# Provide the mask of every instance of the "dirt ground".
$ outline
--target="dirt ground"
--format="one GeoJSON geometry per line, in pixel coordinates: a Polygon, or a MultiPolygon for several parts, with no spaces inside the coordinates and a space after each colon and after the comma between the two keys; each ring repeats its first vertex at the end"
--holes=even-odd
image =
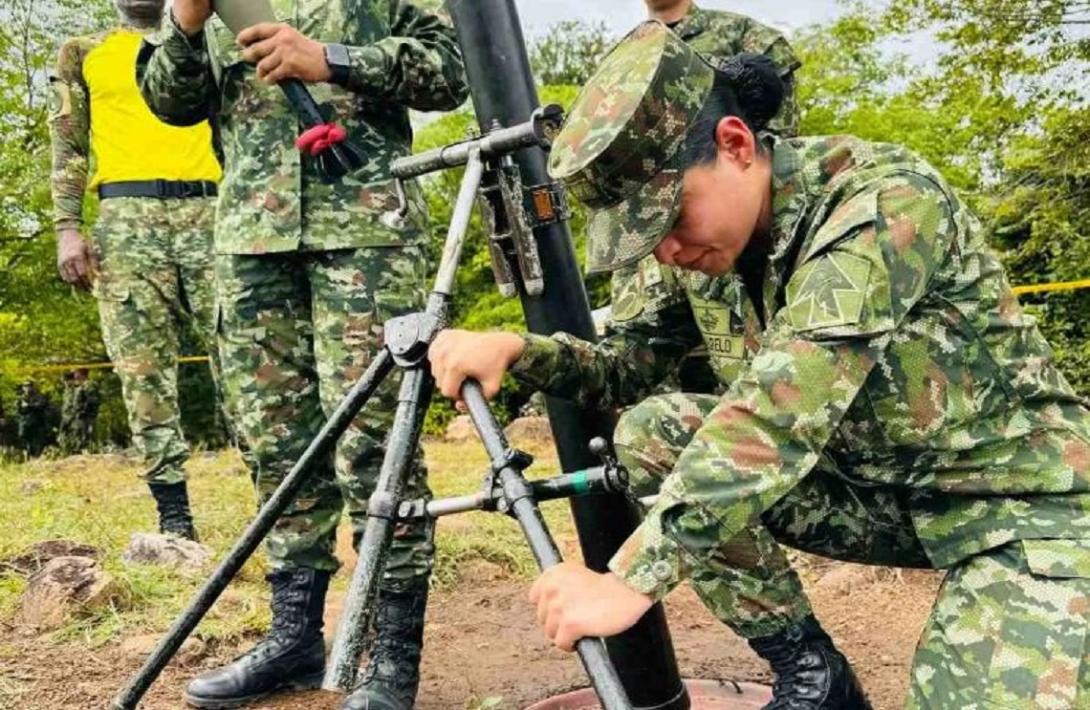
{"type": "MultiPolygon", "coordinates": [[[[455,708],[520,708],[541,699],[586,684],[576,658],[550,649],[532,623],[531,609],[525,598],[525,582],[505,578],[501,570],[483,561],[467,572],[456,589],[434,593],[428,613],[423,679],[418,706],[422,710],[449,710],[455,708]]],[[[805,558],[800,565],[818,615],[856,667],[877,710],[900,708],[906,693],[910,658],[940,580],[936,573],[916,571],[894,572],[805,558]]],[[[118,688],[140,664],[142,657],[113,644],[90,653],[80,645],[54,645],[9,626],[0,628],[0,661],[8,679],[26,689],[18,696],[20,709],[104,708],[118,688]]],[[[688,588],[681,588],[667,600],[668,617],[683,676],[699,678],[768,681],[767,669],[742,642],[710,616],[688,588]]],[[[182,708],[181,690],[188,677],[237,653],[237,648],[218,648],[191,655],[187,665],[173,664],[157,682],[141,707],[151,710],[182,708]]],[[[254,707],[275,709],[338,708],[337,695],[315,692],[278,696],[254,707]]],[[[332,628],[340,600],[332,599],[326,628],[332,628]]]]}

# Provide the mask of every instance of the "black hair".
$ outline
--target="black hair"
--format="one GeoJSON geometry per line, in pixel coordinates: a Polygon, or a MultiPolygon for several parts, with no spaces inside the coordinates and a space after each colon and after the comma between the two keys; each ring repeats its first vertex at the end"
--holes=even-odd
{"type": "Polygon", "coordinates": [[[771,59],[762,54],[742,53],[725,60],[716,67],[713,85],[702,109],[690,127],[680,153],[681,164],[685,166],[702,165],[714,161],[717,155],[716,128],[723,117],[733,116],[741,118],[755,135],[764,130],[781,109],[786,95],[786,87],[771,59]]]}

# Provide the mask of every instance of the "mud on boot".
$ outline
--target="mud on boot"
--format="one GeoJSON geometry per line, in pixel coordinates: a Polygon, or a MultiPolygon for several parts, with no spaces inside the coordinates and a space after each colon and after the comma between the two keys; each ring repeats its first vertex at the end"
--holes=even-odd
{"type": "Polygon", "coordinates": [[[159,517],[159,531],[163,534],[171,534],[197,542],[198,538],[190,509],[186,483],[184,481],[176,484],[149,483],[149,487],[156,501],[159,517]]]}
{"type": "Polygon", "coordinates": [[[758,655],[769,662],[775,675],[772,700],[763,710],[872,710],[870,705],[846,657],[839,651],[814,617],[810,615],[801,621],[776,634],[749,640],[749,644],[758,655]]]}
{"type": "Polygon", "coordinates": [[[410,589],[399,591],[381,589],[376,607],[374,624],[375,638],[369,653],[369,663],[362,682],[342,705],[342,710],[410,710],[414,705],[419,683],[419,667],[423,641],[424,621],[428,590],[427,581],[423,580],[410,589]]]}
{"type": "Polygon", "coordinates": [[[225,666],[203,673],[189,683],[185,691],[185,700],[189,705],[199,708],[235,708],[259,699],[275,691],[287,689],[314,689],[320,687],[324,673],[325,655],[322,614],[330,576],[330,572],[304,568],[272,572],[266,577],[272,587],[272,621],[269,633],[254,647],[225,666]]]}

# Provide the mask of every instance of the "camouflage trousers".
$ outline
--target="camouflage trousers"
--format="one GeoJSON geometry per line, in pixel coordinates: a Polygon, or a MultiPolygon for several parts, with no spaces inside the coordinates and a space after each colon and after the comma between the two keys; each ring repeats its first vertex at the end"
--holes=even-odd
{"type": "Polygon", "coordinates": [[[101,269],[93,291],[98,303],[103,336],[108,354],[121,381],[133,443],[144,459],[143,475],[149,482],[176,483],[186,480],[183,466],[190,452],[180,427],[177,362],[181,328],[190,327],[205,343],[212,344],[214,306],[212,233],[214,216],[214,198],[160,199],[126,197],[103,200],[92,238],[101,269]]]}
{"type": "MultiPolygon", "coordinates": [[[[1014,542],[969,558],[949,570],[913,660],[911,693],[905,707],[931,710],[1073,708],[1090,708],[1090,543],[1082,541],[1035,540],[1014,542]]],[[[717,556],[692,572],[690,584],[718,619],[746,638],[771,634],[811,612],[806,596],[780,544],[835,559],[878,565],[923,568],[932,567],[916,536],[904,494],[890,486],[861,485],[821,464],[743,533],[719,543],[717,556]]],[[[672,394],[649,398],[620,417],[614,440],[619,458],[629,469],[635,494],[653,495],[681,452],[719,400],[710,395],[672,394]]]]}
{"type": "MultiPolygon", "coordinates": [[[[419,247],[374,247],[354,249],[258,255],[221,255],[217,257],[218,333],[228,395],[239,413],[238,427],[250,446],[255,462],[255,481],[261,501],[265,501],[302,454],[327,417],[364,371],[383,343],[382,323],[392,317],[423,308],[427,267],[419,247]]],[[[335,530],[346,505],[357,538],[365,528],[367,503],[378,478],[388,431],[393,421],[400,378],[395,373],[388,378],[338,443],[335,455],[316,467],[295,502],[287,509],[267,539],[267,550],[273,566],[334,570],[339,566],[334,554],[335,530]]],[[[432,524],[398,526],[387,561],[384,585],[395,589],[430,573],[434,553],[432,524]]],[[[429,495],[421,450],[416,452],[405,493],[415,497],[429,495]]]]}

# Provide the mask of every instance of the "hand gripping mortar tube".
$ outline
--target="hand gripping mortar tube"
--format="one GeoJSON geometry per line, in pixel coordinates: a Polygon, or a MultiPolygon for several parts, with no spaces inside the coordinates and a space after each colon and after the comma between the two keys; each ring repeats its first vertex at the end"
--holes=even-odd
{"type": "MultiPolygon", "coordinates": [[[[325,180],[334,181],[362,166],[364,161],[361,151],[348,140],[345,129],[333,121],[327,121],[304,83],[297,79],[287,79],[278,83],[297,115],[304,130],[296,141],[296,147],[302,152],[315,158],[318,162],[319,171],[325,180]]],[[[230,30],[236,34],[249,27],[264,22],[279,22],[269,0],[214,0],[214,9],[230,30]]]]}

